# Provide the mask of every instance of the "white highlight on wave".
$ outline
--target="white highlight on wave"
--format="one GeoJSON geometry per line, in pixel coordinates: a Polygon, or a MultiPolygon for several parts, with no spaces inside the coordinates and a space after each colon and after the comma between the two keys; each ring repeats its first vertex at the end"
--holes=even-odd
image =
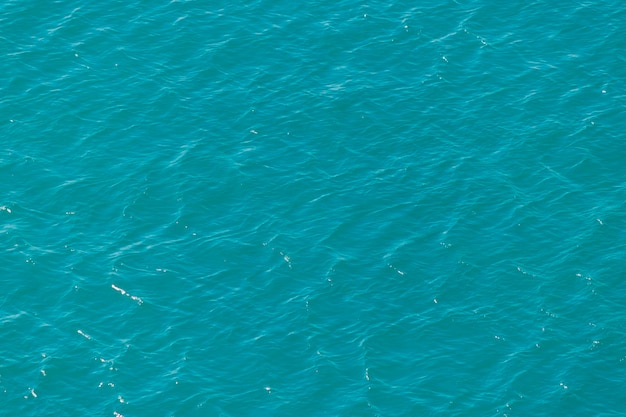
{"type": "Polygon", "coordinates": [[[80,330],[77,330],[77,333],[89,340],[93,339],[90,337],[92,336],[90,336],[82,331],[82,330],[78,329],[80,330]]]}
{"type": "Polygon", "coordinates": [[[140,298],[136,296],[130,294],[126,291],[123,289],[119,287],[114,284],[112,284],[112,288],[115,290],[137,302],[139,303],[137,304],[143,304],[143,300],[140,298]]]}

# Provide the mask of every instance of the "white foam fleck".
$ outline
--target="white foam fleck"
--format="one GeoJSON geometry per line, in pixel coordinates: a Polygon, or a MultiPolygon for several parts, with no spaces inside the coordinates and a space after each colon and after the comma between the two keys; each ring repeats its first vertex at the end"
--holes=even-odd
{"type": "Polygon", "coordinates": [[[117,285],[112,284],[112,288],[117,291],[121,293],[122,295],[126,295],[126,291],[122,289],[121,288],[116,286],[117,285]]]}
{"type": "MultiPolygon", "coordinates": [[[[139,303],[137,304],[143,304],[143,300],[140,297],[129,294],[128,292],[123,289],[119,287],[114,284],[113,283],[111,287],[115,290],[137,302],[139,303]]],[[[164,271],[162,272],[167,272],[165,271],[164,271]]]]}

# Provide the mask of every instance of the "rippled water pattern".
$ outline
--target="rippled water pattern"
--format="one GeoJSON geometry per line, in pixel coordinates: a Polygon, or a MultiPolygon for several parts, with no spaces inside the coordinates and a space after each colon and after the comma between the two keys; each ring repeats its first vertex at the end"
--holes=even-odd
{"type": "Polygon", "coordinates": [[[0,4],[0,245],[0,416],[33,416],[626,416],[626,213],[626,51],[626,7],[619,1],[352,1],[299,2],[282,0],[224,1],[9,1],[0,4]]]}

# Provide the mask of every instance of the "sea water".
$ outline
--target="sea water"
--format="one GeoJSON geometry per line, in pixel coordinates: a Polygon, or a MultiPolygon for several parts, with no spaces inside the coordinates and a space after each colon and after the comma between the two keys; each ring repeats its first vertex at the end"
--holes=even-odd
{"type": "Polygon", "coordinates": [[[0,5],[1,70],[0,121],[0,415],[5,416],[623,416],[626,412],[626,213],[626,52],[626,8],[618,1],[325,1],[28,1],[11,0],[0,5]]]}

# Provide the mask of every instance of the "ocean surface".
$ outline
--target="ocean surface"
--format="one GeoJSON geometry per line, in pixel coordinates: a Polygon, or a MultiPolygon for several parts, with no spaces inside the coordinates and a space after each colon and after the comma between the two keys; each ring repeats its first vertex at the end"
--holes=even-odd
{"type": "Polygon", "coordinates": [[[622,1],[336,1],[40,1],[7,0],[0,7],[0,417],[60,416],[161,417],[214,416],[626,416],[626,7],[622,1]]]}

